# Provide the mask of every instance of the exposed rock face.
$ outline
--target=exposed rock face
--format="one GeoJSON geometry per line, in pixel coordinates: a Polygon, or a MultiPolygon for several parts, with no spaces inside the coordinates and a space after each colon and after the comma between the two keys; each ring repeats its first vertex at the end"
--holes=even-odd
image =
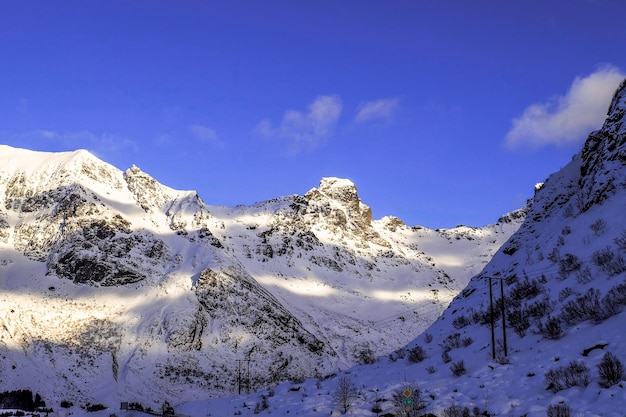
{"type": "Polygon", "coordinates": [[[582,191],[576,204],[579,211],[586,211],[591,205],[600,203],[625,185],[616,174],[626,162],[626,129],[624,117],[626,113],[626,82],[622,84],[616,92],[608,111],[608,116],[600,130],[589,135],[581,153],[580,174],[579,185],[582,191]]]}
{"type": "Polygon", "coordinates": [[[127,184],[128,188],[142,208],[146,211],[163,208],[167,203],[172,201],[173,196],[169,195],[168,190],[149,175],[143,172],[134,165],[124,173],[124,178],[127,184]]]}

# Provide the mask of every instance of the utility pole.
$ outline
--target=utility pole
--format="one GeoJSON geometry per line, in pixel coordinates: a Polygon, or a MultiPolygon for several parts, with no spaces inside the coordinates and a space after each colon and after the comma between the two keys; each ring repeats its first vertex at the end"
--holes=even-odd
{"type": "Polygon", "coordinates": [[[503,279],[500,279],[500,283],[501,301],[502,299],[501,306],[502,322],[503,334],[503,338],[504,352],[506,358],[508,355],[507,341],[506,332],[505,307],[504,302],[505,300],[503,288],[503,279]]]}
{"type": "Polygon", "coordinates": [[[508,352],[506,332],[506,324],[505,307],[504,302],[505,300],[503,286],[503,282],[504,278],[491,278],[490,276],[489,281],[490,311],[491,315],[490,319],[491,325],[492,352],[492,356],[494,360],[496,359],[495,338],[495,315],[493,303],[493,299],[492,280],[496,279],[500,281],[501,309],[501,315],[503,334],[503,341],[504,355],[508,357],[508,352]]]}
{"type": "Polygon", "coordinates": [[[490,315],[491,333],[492,357],[495,361],[496,356],[495,343],[494,317],[493,297],[492,284],[492,279],[490,276],[489,281],[489,285],[490,307],[490,315]]]}

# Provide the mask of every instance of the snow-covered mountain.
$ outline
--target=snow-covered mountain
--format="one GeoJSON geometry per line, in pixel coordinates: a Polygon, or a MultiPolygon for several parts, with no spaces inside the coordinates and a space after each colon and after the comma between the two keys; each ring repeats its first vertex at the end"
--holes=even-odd
{"type": "Polygon", "coordinates": [[[64,400],[78,404],[99,403],[111,406],[125,400],[155,406],[166,400],[176,403],[270,387],[281,381],[319,377],[355,364],[374,362],[376,358],[403,347],[432,323],[472,277],[480,272],[498,249],[524,221],[525,209],[502,217],[498,222],[480,229],[462,226],[445,230],[410,227],[394,216],[372,221],[370,208],[359,199],[355,185],[344,179],[326,178],[308,193],[279,198],[250,206],[216,207],[205,204],[195,192],[174,190],[161,184],[135,166],[123,172],[86,152],[46,153],[0,146],[0,356],[0,381],[3,390],[30,389],[52,405],[64,400]]]}
{"type": "Polygon", "coordinates": [[[358,365],[332,378],[281,384],[273,390],[205,402],[180,404],[179,412],[201,417],[210,409],[218,415],[339,415],[347,409],[351,415],[367,416],[392,415],[417,416],[426,413],[449,417],[478,415],[541,417],[623,417],[626,411],[626,338],[624,330],[626,305],[626,80],[616,92],[602,128],[590,134],[582,150],[572,158],[571,162],[540,185],[529,205],[525,221],[480,273],[476,274],[437,320],[407,346],[369,365],[358,365]]]}

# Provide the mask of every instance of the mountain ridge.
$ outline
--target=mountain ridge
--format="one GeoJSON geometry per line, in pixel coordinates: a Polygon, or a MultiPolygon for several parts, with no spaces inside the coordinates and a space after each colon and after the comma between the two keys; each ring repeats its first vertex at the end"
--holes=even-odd
{"type": "Polygon", "coordinates": [[[171,190],[134,166],[123,172],[82,150],[57,154],[0,147],[0,152],[0,276],[0,352],[7,360],[0,373],[7,389],[31,388],[50,401],[70,400],[80,403],[139,401],[156,405],[165,398],[176,403],[272,385],[284,380],[320,376],[360,362],[372,362],[376,357],[401,347],[428,325],[523,221],[524,209],[483,228],[462,227],[438,230],[408,226],[394,216],[373,221],[370,208],[360,200],[356,187],[349,179],[326,178],[302,196],[294,195],[234,208],[207,205],[194,191],[171,190]],[[254,361],[256,372],[244,383],[239,377],[241,361],[254,361]],[[34,372],[42,377],[32,381],[34,372]]]}

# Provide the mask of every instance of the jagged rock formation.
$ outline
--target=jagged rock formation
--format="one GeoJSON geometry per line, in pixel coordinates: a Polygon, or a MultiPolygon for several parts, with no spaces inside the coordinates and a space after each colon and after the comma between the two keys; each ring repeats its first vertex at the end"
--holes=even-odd
{"type": "Polygon", "coordinates": [[[408,226],[394,216],[373,221],[370,208],[359,199],[356,186],[346,179],[327,178],[306,194],[283,197],[249,206],[215,207],[206,205],[195,192],[172,190],[134,166],[124,173],[83,151],[51,154],[0,146],[0,353],[5,359],[0,366],[0,380],[7,381],[7,389],[29,388],[49,399],[97,403],[128,401],[156,404],[165,399],[176,402],[271,385],[282,380],[321,375],[358,362],[367,362],[398,348],[428,326],[524,220],[524,209],[483,228],[459,227],[443,231],[408,226]],[[254,366],[252,374],[241,377],[243,363],[254,366]],[[33,382],[34,371],[42,377],[33,382]]]}

